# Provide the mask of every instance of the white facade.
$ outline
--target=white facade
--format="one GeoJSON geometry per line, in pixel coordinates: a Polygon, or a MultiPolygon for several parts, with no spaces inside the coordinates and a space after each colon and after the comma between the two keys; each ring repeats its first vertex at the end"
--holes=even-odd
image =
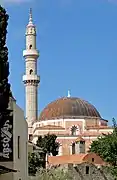
{"type": "Polygon", "coordinates": [[[15,172],[8,173],[1,175],[0,176],[0,180],[27,180],[28,174],[28,128],[27,123],[24,117],[24,113],[22,109],[17,105],[15,101],[12,101],[10,106],[12,106],[13,112],[13,161],[11,162],[0,162],[0,165],[2,165],[10,169],[16,170],[18,172],[14,173],[15,172]]]}
{"type": "MultiPolygon", "coordinates": [[[[82,138],[85,142],[85,147],[86,153],[89,149],[89,147],[93,140],[96,140],[98,136],[104,133],[106,134],[114,132],[112,128],[107,126],[108,125],[103,126],[102,127],[100,123],[100,118],[96,119],[94,117],[93,122],[97,122],[97,120],[100,125],[100,126],[96,126],[96,125],[92,127],[91,125],[89,129],[85,128],[87,127],[87,123],[89,123],[91,119],[87,121],[88,120],[84,118],[74,119],[62,119],[61,117],[61,119],[41,120],[34,123],[32,129],[33,137],[32,141],[35,145],[37,141],[39,136],[43,136],[49,133],[50,134],[56,134],[57,136],[57,142],[60,144],[58,153],[59,157],[61,155],[65,155],[72,154],[72,146],[78,137],[82,137],[82,138]],[[75,128],[73,132],[73,130],[74,126],[75,128]]],[[[76,145],[76,151],[79,152],[78,149],[82,151],[83,151],[83,148],[80,147],[83,145],[78,145],[80,144],[76,145]]],[[[92,121],[91,124],[92,126],[92,121]]],[[[105,121],[104,119],[103,121],[105,121]]]]}
{"type": "Polygon", "coordinates": [[[32,133],[32,123],[37,120],[38,116],[38,85],[40,81],[40,77],[37,74],[37,60],[39,56],[39,53],[37,49],[36,48],[36,28],[33,23],[32,18],[32,10],[30,10],[29,22],[26,28],[26,48],[23,52],[23,56],[25,59],[25,74],[23,77],[23,81],[25,85],[26,107],[26,119],[28,123],[28,134],[31,135],[32,133]]]}

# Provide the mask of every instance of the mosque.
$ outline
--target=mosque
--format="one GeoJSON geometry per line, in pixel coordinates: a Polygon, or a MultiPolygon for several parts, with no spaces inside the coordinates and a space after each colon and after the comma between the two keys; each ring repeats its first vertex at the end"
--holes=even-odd
{"type": "Polygon", "coordinates": [[[25,73],[23,76],[23,82],[25,86],[25,90],[26,118],[28,125],[28,139],[34,143],[36,143],[39,135],[44,135],[48,133],[57,135],[57,139],[59,146],[58,156],[74,154],[75,150],[74,146],[77,141],[79,144],[79,153],[86,153],[89,149],[91,142],[97,138],[100,135],[104,133],[110,133],[114,130],[108,126],[108,120],[102,118],[101,115],[95,107],[87,101],[84,100],[77,97],[71,97],[69,91],[67,97],[64,97],[57,99],[46,106],[42,111],[38,118],[38,86],[40,82],[40,77],[37,72],[37,61],[39,56],[39,52],[36,47],[36,27],[33,22],[32,15],[32,10],[30,10],[29,22],[26,28],[26,48],[23,52],[23,56],[25,60],[25,73]]]}

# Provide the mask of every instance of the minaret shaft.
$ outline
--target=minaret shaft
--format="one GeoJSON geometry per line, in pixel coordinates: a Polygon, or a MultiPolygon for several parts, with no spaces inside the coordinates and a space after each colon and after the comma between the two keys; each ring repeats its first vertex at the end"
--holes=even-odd
{"type": "Polygon", "coordinates": [[[25,75],[23,76],[23,80],[25,87],[25,96],[26,114],[26,118],[28,125],[28,130],[29,130],[28,134],[31,135],[32,133],[32,125],[38,118],[38,85],[40,81],[40,77],[37,74],[37,60],[39,56],[39,53],[37,49],[36,48],[36,28],[33,23],[32,14],[32,10],[30,10],[29,21],[29,22],[26,28],[26,48],[23,52],[23,56],[25,59],[25,75]]]}
{"type": "Polygon", "coordinates": [[[37,110],[38,105],[37,96],[38,98],[38,93],[37,86],[32,85],[28,83],[25,87],[26,101],[26,113],[28,124],[28,125],[31,129],[32,125],[32,123],[37,120],[38,116],[37,118],[38,114],[38,108],[37,110]]]}

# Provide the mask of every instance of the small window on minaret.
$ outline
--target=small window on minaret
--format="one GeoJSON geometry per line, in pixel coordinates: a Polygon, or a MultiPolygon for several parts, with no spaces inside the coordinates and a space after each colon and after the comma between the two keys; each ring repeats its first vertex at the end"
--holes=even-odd
{"type": "Polygon", "coordinates": [[[30,33],[32,33],[32,27],[30,30],[30,33]]]}
{"type": "Polygon", "coordinates": [[[31,68],[30,72],[30,76],[33,72],[33,71],[31,68]]]}
{"type": "Polygon", "coordinates": [[[31,46],[30,44],[29,49],[32,49],[32,45],[31,46]]]}

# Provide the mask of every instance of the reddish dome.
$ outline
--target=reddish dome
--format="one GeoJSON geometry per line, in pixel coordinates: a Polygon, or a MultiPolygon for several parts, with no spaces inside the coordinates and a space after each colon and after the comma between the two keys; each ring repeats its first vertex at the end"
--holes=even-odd
{"type": "Polygon", "coordinates": [[[79,98],[69,97],[65,97],[56,100],[47,105],[41,113],[39,119],[40,120],[47,120],[64,118],[69,118],[69,119],[81,117],[96,117],[101,118],[100,114],[99,113],[93,105],[86,101],[79,98]]]}

